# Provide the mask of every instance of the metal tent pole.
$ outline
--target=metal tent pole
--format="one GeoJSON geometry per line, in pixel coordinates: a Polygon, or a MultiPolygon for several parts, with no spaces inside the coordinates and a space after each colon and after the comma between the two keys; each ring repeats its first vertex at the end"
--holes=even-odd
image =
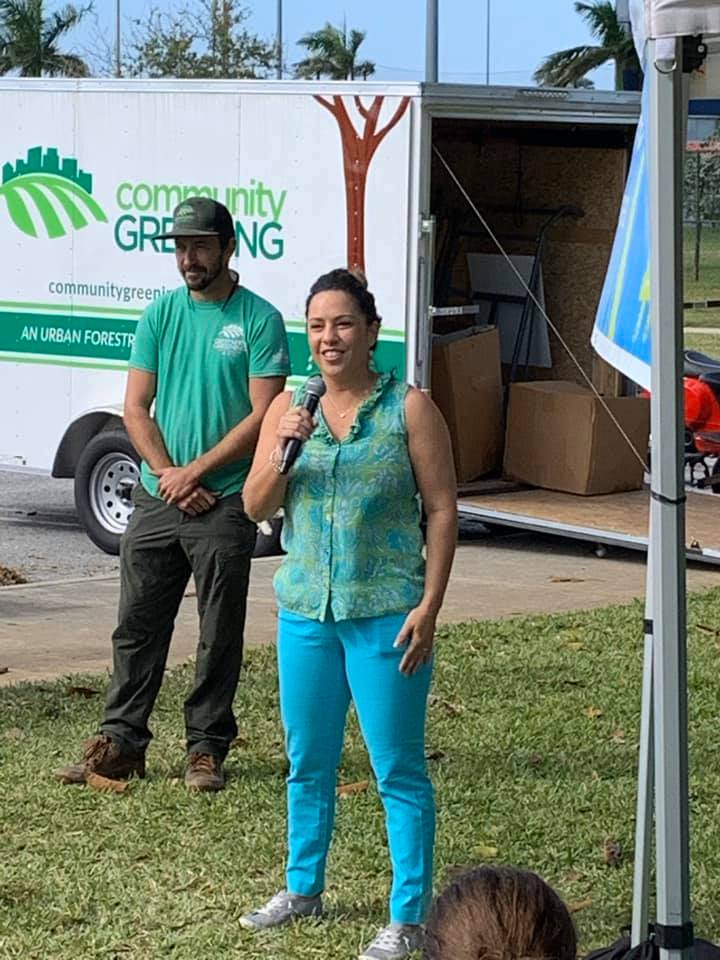
{"type": "Polygon", "coordinates": [[[428,83],[438,83],[438,8],[439,0],[427,0],[426,13],[426,57],[425,80],[428,83]]]}
{"type": "Polygon", "coordinates": [[[650,84],[649,152],[651,246],[651,314],[652,336],[651,411],[652,456],[651,541],[653,662],[656,831],[656,939],[662,960],[685,960],[691,956],[692,928],[690,923],[687,713],[685,512],[683,451],[682,366],[682,173],[684,146],[683,43],[677,39],[650,42],[646,80],[650,84]]]}
{"type": "MultiPolygon", "coordinates": [[[[646,572],[645,628],[638,770],[638,787],[636,811],[631,946],[636,946],[647,939],[649,926],[649,899],[653,814],[653,789],[654,767],[653,732],[653,637],[652,633],[653,593],[652,559],[649,551],[646,572]]],[[[652,533],[650,529],[648,542],[652,543],[652,533]]]]}
{"type": "Polygon", "coordinates": [[[114,56],[115,62],[114,66],[115,77],[122,77],[121,48],[121,0],[116,0],[115,9],[115,52],[114,56]]]}
{"type": "Polygon", "coordinates": [[[487,0],[486,9],[486,85],[490,85],[490,64],[491,42],[491,0],[487,0]]]}

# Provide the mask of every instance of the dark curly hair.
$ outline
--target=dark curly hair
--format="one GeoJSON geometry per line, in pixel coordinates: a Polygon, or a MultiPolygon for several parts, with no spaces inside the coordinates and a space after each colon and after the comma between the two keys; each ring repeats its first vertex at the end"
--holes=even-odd
{"type": "Polygon", "coordinates": [[[576,933],[568,909],[552,888],[534,873],[509,866],[483,866],[464,873],[446,887],[433,904],[427,921],[423,960],[576,960],[576,933]]]}
{"type": "Polygon", "coordinates": [[[349,270],[345,268],[336,268],[322,275],[311,286],[306,302],[305,313],[307,319],[311,299],[318,293],[333,291],[344,292],[353,298],[358,308],[367,320],[368,324],[376,323],[380,326],[382,319],[377,312],[374,295],[367,289],[367,281],[363,273],[358,270],[349,270]]]}

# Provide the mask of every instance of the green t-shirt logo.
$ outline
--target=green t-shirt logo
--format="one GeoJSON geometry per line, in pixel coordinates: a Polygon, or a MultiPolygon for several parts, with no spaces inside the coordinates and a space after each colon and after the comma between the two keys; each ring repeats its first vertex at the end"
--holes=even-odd
{"type": "Polygon", "coordinates": [[[241,326],[235,324],[231,324],[223,327],[216,338],[213,343],[214,349],[223,354],[230,356],[237,356],[247,350],[244,332],[241,326]]]}

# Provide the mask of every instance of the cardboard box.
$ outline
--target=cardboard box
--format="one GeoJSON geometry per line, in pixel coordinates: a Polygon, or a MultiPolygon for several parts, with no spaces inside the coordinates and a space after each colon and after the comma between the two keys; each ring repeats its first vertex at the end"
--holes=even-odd
{"type": "Polygon", "coordinates": [[[496,327],[481,327],[433,338],[432,361],[432,396],[446,419],[449,429],[458,481],[464,483],[501,468],[504,437],[499,335],[496,327]]]}
{"type": "MultiPolygon", "coordinates": [[[[603,494],[641,488],[643,481],[643,467],[599,401],[590,390],[571,382],[561,381],[543,381],[512,384],[510,394],[503,473],[509,478],[540,487],[582,495],[603,494]]],[[[647,456],[650,416],[649,399],[637,397],[603,398],[643,459],[647,456]]]]}

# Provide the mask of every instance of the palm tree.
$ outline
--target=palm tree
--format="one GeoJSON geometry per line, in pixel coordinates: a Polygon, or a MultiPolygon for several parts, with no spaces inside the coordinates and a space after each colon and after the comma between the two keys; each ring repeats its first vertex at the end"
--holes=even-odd
{"type": "Polygon", "coordinates": [[[80,77],[89,75],[89,69],[84,60],[74,54],[61,52],[58,46],[59,39],[79,23],[90,7],[77,7],[69,3],[61,9],[45,15],[43,0],[0,0],[0,75],[13,72],[25,77],[54,76],[67,76],[80,77]]]}
{"type": "Polygon", "coordinates": [[[322,29],[308,34],[299,39],[298,43],[306,47],[310,55],[296,65],[296,77],[308,79],[318,79],[323,76],[338,80],[352,80],[359,76],[365,79],[375,73],[375,64],[370,61],[358,61],[357,52],[366,35],[365,31],[351,30],[348,37],[346,26],[341,30],[327,22],[322,29]]]}
{"type": "Polygon", "coordinates": [[[592,0],[588,3],[579,1],[574,4],[575,9],[586,21],[593,36],[599,41],[599,45],[584,45],[556,52],[548,56],[534,74],[535,81],[542,86],[556,86],[561,87],[576,86],[591,71],[611,60],[615,61],[615,89],[627,88],[629,75],[633,75],[632,87],[635,88],[641,75],[641,68],[631,35],[625,32],[618,19],[614,3],[609,0],[592,0]]]}

